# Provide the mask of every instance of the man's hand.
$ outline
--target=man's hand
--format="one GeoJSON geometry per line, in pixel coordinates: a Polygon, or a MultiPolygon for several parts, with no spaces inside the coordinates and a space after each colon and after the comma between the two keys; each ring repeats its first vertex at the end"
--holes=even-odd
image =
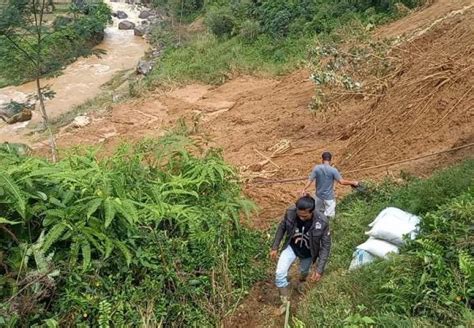
{"type": "Polygon", "coordinates": [[[315,271],[311,274],[310,279],[310,281],[313,282],[317,282],[321,279],[322,275],[319,273],[315,271]]]}
{"type": "Polygon", "coordinates": [[[309,194],[308,193],[304,188],[301,192],[300,190],[300,196],[303,197],[309,194]]]}
{"type": "Polygon", "coordinates": [[[276,250],[271,250],[270,253],[270,257],[272,260],[276,260],[278,256],[278,251],[276,250]]]}

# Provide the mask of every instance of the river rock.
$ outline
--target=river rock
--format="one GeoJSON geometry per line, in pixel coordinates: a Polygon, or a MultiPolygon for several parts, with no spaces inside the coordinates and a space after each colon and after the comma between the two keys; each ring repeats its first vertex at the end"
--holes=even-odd
{"type": "Polygon", "coordinates": [[[139,74],[148,75],[146,74],[150,73],[153,67],[153,63],[151,61],[141,60],[140,60],[137,66],[136,71],[139,74]]]}
{"type": "Polygon", "coordinates": [[[121,30],[130,30],[135,28],[135,24],[134,23],[127,20],[126,20],[119,22],[118,28],[121,30]]]}
{"type": "Polygon", "coordinates": [[[142,11],[141,11],[138,17],[141,19],[146,19],[154,14],[150,11],[148,10],[144,10],[142,11]]]}
{"type": "Polygon", "coordinates": [[[145,26],[138,26],[134,28],[134,35],[137,36],[143,36],[148,32],[148,28],[145,26]]]}
{"type": "Polygon", "coordinates": [[[87,116],[79,116],[75,117],[71,125],[74,128],[81,128],[86,126],[90,124],[91,122],[89,117],[87,116]]]}
{"type": "Polygon", "coordinates": [[[161,49],[152,49],[151,54],[150,54],[152,58],[156,58],[160,56],[161,54],[161,49]]]}
{"type": "Polygon", "coordinates": [[[126,14],[124,11],[119,10],[115,12],[115,17],[117,17],[119,19],[124,19],[128,18],[127,12],[126,14]]]}
{"type": "Polygon", "coordinates": [[[0,119],[2,119],[5,123],[10,124],[18,123],[19,122],[23,122],[31,120],[32,116],[32,111],[28,109],[24,109],[19,112],[11,116],[10,117],[1,112],[0,113],[0,119]]]}

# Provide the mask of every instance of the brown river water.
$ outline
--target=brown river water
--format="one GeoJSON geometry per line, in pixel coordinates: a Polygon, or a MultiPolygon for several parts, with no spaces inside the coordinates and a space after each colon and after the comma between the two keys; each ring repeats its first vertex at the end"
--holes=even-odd
{"type": "MultiPolygon", "coordinates": [[[[113,25],[106,27],[104,40],[96,48],[107,51],[101,58],[94,56],[80,58],[65,68],[61,75],[53,78],[42,80],[42,86],[48,85],[56,93],[53,99],[46,100],[46,109],[51,119],[71,110],[75,107],[100,94],[100,86],[107,82],[119,71],[134,68],[147,49],[148,45],[142,37],[134,36],[133,30],[118,30],[119,19],[113,17],[113,25]]],[[[39,110],[34,110],[31,122],[23,122],[10,125],[5,124],[0,119],[0,142],[23,142],[28,143],[25,133],[29,129],[25,126],[41,121],[39,110]]],[[[25,101],[27,96],[35,92],[35,82],[30,82],[17,86],[10,86],[0,89],[0,106],[11,101],[25,101]]],[[[112,2],[105,0],[113,11],[122,10],[128,14],[127,19],[139,25],[142,20],[138,18],[139,10],[136,6],[120,2],[112,2]]]]}

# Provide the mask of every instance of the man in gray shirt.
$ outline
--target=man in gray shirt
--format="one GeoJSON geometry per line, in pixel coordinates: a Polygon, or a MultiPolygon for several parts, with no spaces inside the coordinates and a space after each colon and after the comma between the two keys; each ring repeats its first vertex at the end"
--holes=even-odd
{"type": "Polygon", "coordinates": [[[301,193],[304,195],[307,193],[306,191],[315,180],[316,188],[316,207],[322,209],[327,217],[332,218],[335,216],[335,210],[336,204],[334,190],[334,181],[336,181],[342,185],[350,185],[354,187],[357,187],[359,183],[358,181],[347,180],[343,179],[338,170],[331,166],[332,154],[329,152],[322,152],[322,164],[316,165],[311,172],[307,183],[301,193]]]}

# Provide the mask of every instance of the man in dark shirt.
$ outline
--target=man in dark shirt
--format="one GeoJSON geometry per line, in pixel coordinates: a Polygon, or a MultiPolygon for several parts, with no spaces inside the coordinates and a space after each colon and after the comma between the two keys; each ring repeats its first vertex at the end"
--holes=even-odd
{"type": "Polygon", "coordinates": [[[273,259],[277,259],[279,246],[284,236],[287,235],[278,261],[276,272],[275,284],[279,289],[282,305],[277,312],[280,314],[284,313],[289,299],[289,291],[288,287],[289,283],[287,278],[289,269],[297,257],[300,259],[300,275],[299,279],[300,283],[305,282],[310,270],[311,265],[317,261],[316,267],[310,277],[310,281],[319,281],[324,270],[330,252],[331,242],[328,220],[326,216],[319,210],[315,210],[315,201],[311,196],[307,195],[300,198],[293,207],[288,209],[276,232],[275,238],[270,255],[273,259]]]}

